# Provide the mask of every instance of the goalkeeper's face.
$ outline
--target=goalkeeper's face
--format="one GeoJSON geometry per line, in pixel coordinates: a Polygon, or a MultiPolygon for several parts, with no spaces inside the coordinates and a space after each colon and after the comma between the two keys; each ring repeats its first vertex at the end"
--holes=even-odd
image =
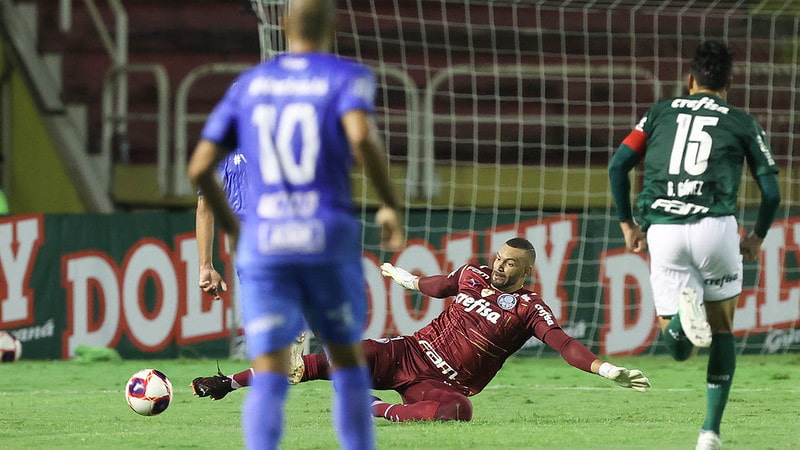
{"type": "Polygon", "coordinates": [[[510,293],[520,289],[523,285],[527,277],[531,272],[531,263],[527,254],[524,250],[511,247],[507,245],[503,245],[497,253],[493,265],[493,269],[491,279],[492,286],[503,292],[510,293]]]}

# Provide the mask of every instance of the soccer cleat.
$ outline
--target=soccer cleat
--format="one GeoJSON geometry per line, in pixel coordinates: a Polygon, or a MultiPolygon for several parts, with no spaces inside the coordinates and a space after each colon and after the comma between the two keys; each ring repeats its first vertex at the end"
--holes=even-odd
{"type": "Polygon", "coordinates": [[[712,431],[708,430],[701,430],[700,434],[698,438],[696,446],[696,450],[718,450],[721,448],[722,444],[720,437],[712,431]]]}
{"type": "Polygon", "coordinates": [[[688,339],[697,347],[708,347],[711,345],[712,337],[711,329],[708,323],[705,308],[694,289],[684,287],[679,296],[678,312],[681,326],[688,339]]]}
{"type": "Polygon", "coordinates": [[[291,354],[290,358],[291,364],[288,380],[290,385],[296,385],[300,382],[304,373],[305,365],[304,367],[303,356],[304,342],[306,338],[306,332],[302,332],[291,346],[291,354]]]}
{"type": "Polygon", "coordinates": [[[214,400],[218,400],[223,398],[230,392],[234,390],[231,384],[231,379],[224,375],[218,368],[218,374],[210,377],[198,377],[193,380],[190,385],[193,391],[193,393],[199,397],[210,397],[214,400]]]}

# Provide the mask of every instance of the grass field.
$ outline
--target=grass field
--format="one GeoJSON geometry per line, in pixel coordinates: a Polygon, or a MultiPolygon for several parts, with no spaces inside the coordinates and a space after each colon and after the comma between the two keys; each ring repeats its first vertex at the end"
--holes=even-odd
{"type": "MultiPolygon", "coordinates": [[[[472,423],[393,423],[383,420],[376,421],[379,449],[420,449],[439,448],[462,449],[506,448],[579,449],[692,449],[705,412],[705,356],[700,355],[681,365],[666,357],[622,359],[615,362],[642,369],[654,386],[647,394],[619,388],[608,381],[568,367],[561,359],[512,358],[485,391],[475,397],[472,423]]],[[[214,373],[215,361],[182,359],[172,360],[83,363],[67,361],[24,361],[0,366],[0,449],[136,448],[166,448],[231,449],[242,448],[239,415],[244,392],[234,392],[218,402],[194,398],[188,385],[192,377],[214,373]],[[132,372],[149,367],[159,368],[171,378],[175,391],[172,405],[161,416],[141,417],[131,411],[123,398],[123,386],[132,372]]],[[[800,449],[800,353],[778,356],[740,356],[734,386],[723,424],[724,449],[800,449]]],[[[291,388],[287,409],[287,426],[282,447],[288,449],[333,449],[338,447],[330,423],[330,384],[318,380],[291,388]]],[[[223,371],[230,373],[246,367],[243,361],[220,361],[223,371]]],[[[378,392],[385,401],[399,400],[394,392],[378,392]]]]}

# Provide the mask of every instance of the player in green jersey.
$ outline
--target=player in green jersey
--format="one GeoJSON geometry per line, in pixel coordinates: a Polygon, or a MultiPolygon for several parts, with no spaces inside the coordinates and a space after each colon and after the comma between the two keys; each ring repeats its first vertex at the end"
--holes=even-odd
{"type": "Polygon", "coordinates": [[[649,247],[651,279],[654,300],[664,341],[673,357],[680,361],[687,359],[696,347],[710,347],[707,374],[707,413],[697,443],[697,449],[715,449],[721,446],[720,425],[735,370],[736,350],[733,335],[733,317],[742,288],[742,259],[756,260],[762,242],[774,219],[780,200],[776,166],[764,131],[752,116],[726,103],[726,94],[731,85],[732,54],[724,43],[708,40],[698,47],[688,75],[689,95],[658,102],[649,109],[615,152],[609,167],[610,182],[627,248],[638,253],[649,247]],[[734,213],[745,160],[761,191],[761,202],[756,223],[752,231],[740,240],[734,213]],[[637,200],[639,223],[633,220],[628,172],[643,159],[644,184],[637,200]]]}

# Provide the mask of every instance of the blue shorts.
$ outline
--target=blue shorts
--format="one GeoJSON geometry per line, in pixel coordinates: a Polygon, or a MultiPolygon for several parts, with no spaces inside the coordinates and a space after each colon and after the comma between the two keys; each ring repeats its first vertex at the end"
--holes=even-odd
{"type": "Polygon", "coordinates": [[[326,342],[338,344],[352,344],[361,340],[366,323],[367,315],[366,286],[360,256],[352,262],[310,265],[290,265],[256,269],[246,268],[240,272],[240,282],[243,320],[247,346],[247,354],[251,360],[258,356],[276,351],[291,344],[306,327],[306,322],[316,336],[326,342]]]}

